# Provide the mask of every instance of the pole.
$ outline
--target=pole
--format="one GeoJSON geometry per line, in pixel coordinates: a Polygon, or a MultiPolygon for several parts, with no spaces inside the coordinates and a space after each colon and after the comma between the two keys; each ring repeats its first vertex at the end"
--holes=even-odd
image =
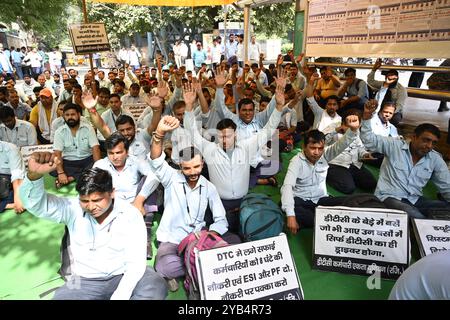
{"type": "Polygon", "coordinates": [[[227,20],[228,6],[226,5],[224,5],[224,36],[223,40],[224,50],[224,59],[227,60],[227,57],[228,55],[226,41],[227,43],[227,20]]]}
{"type": "MultiPolygon", "coordinates": [[[[97,94],[95,82],[95,75],[93,69],[93,62],[92,53],[89,53],[90,71],[91,69],[92,78],[92,82],[91,86],[92,92],[93,97],[96,97],[97,94]]],[[[84,23],[87,24],[88,23],[87,8],[86,4],[86,0],[82,0],[82,6],[84,19],[84,23]]]]}
{"type": "Polygon", "coordinates": [[[303,0],[296,0],[295,16],[294,49],[294,55],[297,56],[304,51],[304,47],[305,43],[304,39],[305,37],[305,26],[304,28],[305,20],[305,12],[307,4],[307,1],[303,0]]]}
{"type": "Polygon", "coordinates": [[[243,41],[244,49],[244,65],[248,60],[248,54],[249,34],[249,29],[250,9],[250,5],[245,5],[244,10],[244,43],[243,41]]]}

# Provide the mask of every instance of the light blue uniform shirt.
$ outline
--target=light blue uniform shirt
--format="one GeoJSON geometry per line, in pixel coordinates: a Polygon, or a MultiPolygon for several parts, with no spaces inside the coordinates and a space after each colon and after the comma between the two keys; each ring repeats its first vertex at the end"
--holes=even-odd
{"type": "Polygon", "coordinates": [[[25,208],[32,214],[38,217],[58,223],[62,223],[67,226],[70,236],[71,248],[73,260],[71,266],[74,275],[89,278],[101,278],[124,274],[110,300],[129,299],[136,285],[143,275],[146,269],[146,227],[140,211],[130,204],[119,199],[115,200],[113,210],[100,225],[89,213],[85,213],[81,207],[78,198],[59,197],[44,192],[44,178],[32,181],[26,177],[19,190],[21,200],[25,208]]]}
{"type": "Polygon", "coordinates": [[[228,224],[225,213],[225,210],[216,189],[214,185],[201,175],[195,187],[192,190],[181,171],[176,170],[169,165],[165,160],[166,155],[163,151],[160,157],[152,160],[148,156],[155,176],[159,179],[165,190],[164,195],[164,212],[162,217],[156,234],[158,241],[179,244],[189,233],[199,231],[206,226],[204,219],[205,211],[209,203],[214,222],[209,226],[209,230],[214,231],[222,235],[228,231],[228,224]]]}
{"type": "Polygon", "coordinates": [[[13,129],[10,129],[2,123],[0,125],[0,140],[12,143],[19,147],[37,145],[37,135],[35,127],[31,123],[22,120],[16,119],[15,125],[13,129]]]}
{"type": "Polygon", "coordinates": [[[54,139],[53,149],[62,152],[63,159],[71,161],[78,160],[82,160],[87,158],[92,155],[92,148],[97,145],[99,145],[96,135],[92,126],[88,125],[80,121],[80,125],[77,131],[75,136],[73,136],[71,131],[67,124],[65,124],[56,130],[55,134],[54,139]]]}
{"type": "Polygon", "coordinates": [[[25,168],[23,160],[19,150],[15,145],[7,142],[0,141],[0,174],[11,175],[11,180],[12,182],[19,179],[23,179],[25,174],[25,168]]]}
{"type": "Polygon", "coordinates": [[[124,168],[119,173],[107,156],[106,157],[95,162],[93,167],[97,167],[109,171],[113,179],[113,185],[115,192],[115,197],[126,201],[130,203],[134,201],[137,195],[137,188],[143,176],[147,176],[146,180],[139,193],[142,197],[147,198],[156,189],[159,184],[159,182],[154,175],[148,162],[130,155],[126,160],[124,168]]]}
{"type": "Polygon", "coordinates": [[[384,153],[385,157],[380,169],[380,173],[376,190],[374,194],[383,202],[388,196],[399,200],[407,199],[414,205],[423,194],[423,187],[431,180],[436,186],[446,200],[450,202],[450,173],[446,164],[439,153],[433,150],[423,156],[414,166],[408,142],[390,137],[384,137],[376,135],[372,132],[370,120],[364,120],[361,129],[361,139],[367,148],[375,152],[379,152],[384,153]]]}
{"type": "Polygon", "coordinates": [[[321,158],[314,164],[310,163],[302,151],[291,159],[283,185],[281,189],[281,193],[282,209],[286,212],[287,216],[296,216],[294,211],[295,203],[294,196],[306,201],[310,200],[316,204],[320,198],[328,196],[326,185],[326,178],[329,166],[328,163],[340,154],[357,138],[357,134],[348,129],[344,136],[334,144],[326,148],[321,158]]]}

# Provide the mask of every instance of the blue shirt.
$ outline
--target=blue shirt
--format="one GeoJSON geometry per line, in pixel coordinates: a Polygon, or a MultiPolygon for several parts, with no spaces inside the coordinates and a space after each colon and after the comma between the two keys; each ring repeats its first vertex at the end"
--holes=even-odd
{"type": "Polygon", "coordinates": [[[295,203],[294,196],[306,201],[309,200],[316,203],[323,197],[327,197],[326,178],[329,166],[328,163],[340,154],[357,138],[357,134],[348,129],[344,136],[331,146],[326,148],[320,159],[314,165],[307,159],[303,151],[291,159],[281,191],[281,196],[282,208],[286,213],[287,216],[296,216],[294,211],[295,203]]]}
{"type": "Polygon", "coordinates": [[[412,161],[412,156],[410,150],[410,143],[396,138],[379,136],[373,133],[370,120],[364,120],[361,129],[361,139],[366,147],[371,151],[384,153],[385,157],[380,169],[380,173],[377,187],[374,194],[383,202],[388,196],[399,200],[406,199],[414,205],[423,194],[423,187],[431,180],[436,186],[446,200],[450,202],[450,173],[446,164],[439,153],[433,150],[428,153],[424,156],[414,165],[412,161]]]}
{"type": "Polygon", "coordinates": [[[206,61],[207,56],[204,50],[197,50],[193,52],[192,56],[194,63],[195,67],[201,67],[201,64],[206,61]]]}
{"type": "Polygon", "coordinates": [[[182,172],[174,169],[165,161],[165,155],[163,151],[160,157],[152,160],[148,157],[153,171],[155,175],[164,187],[164,212],[162,217],[156,234],[158,241],[179,244],[189,233],[199,231],[206,226],[204,219],[205,212],[208,204],[212,212],[214,222],[209,226],[209,230],[214,231],[222,235],[228,231],[228,224],[225,213],[225,210],[215,187],[212,183],[202,176],[200,176],[195,187],[191,189],[186,180],[182,172]]]}

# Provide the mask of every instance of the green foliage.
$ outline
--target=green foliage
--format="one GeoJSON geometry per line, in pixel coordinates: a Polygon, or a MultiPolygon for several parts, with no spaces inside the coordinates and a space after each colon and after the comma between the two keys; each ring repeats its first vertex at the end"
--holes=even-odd
{"type": "Polygon", "coordinates": [[[293,49],[293,43],[283,43],[281,47],[281,53],[283,54],[287,54],[288,51],[293,49]]]}
{"type": "Polygon", "coordinates": [[[33,33],[37,41],[48,47],[54,46],[60,44],[68,39],[67,25],[68,19],[71,15],[67,11],[73,4],[77,4],[77,0],[2,0],[0,3],[0,21],[8,24],[14,22],[20,25],[26,31],[33,33]]]}
{"type": "Polygon", "coordinates": [[[99,4],[93,3],[89,8],[88,12],[90,21],[103,22],[105,23],[111,43],[115,46],[119,45],[119,40],[125,36],[131,36],[135,33],[157,32],[166,27],[171,23],[176,23],[181,22],[184,27],[189,28],[199,28],[206,31],[212,30],[213,26],[213,21],[210,17],[217,14],[218,7],[201,7],[197,8],[179,7],[158,7],[140,6],[107,4],[99,4]]]}
{"type": "Polygon", "coordinates": [[[255,32],[266,35],[268,37],[274,36],[281,37],[286,37],[288,31],[294,30],[295,18],[295,3],[281,3],[279,4],[274,4],[266,6],[259,7],[254,9],[252,16],[252,23],[254,26],[255,32]]]}

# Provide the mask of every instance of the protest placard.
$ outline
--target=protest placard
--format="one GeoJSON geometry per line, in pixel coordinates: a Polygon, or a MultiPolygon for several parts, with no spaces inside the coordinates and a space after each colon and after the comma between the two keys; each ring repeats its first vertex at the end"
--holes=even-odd
{"type": "Polygon", "coordinates": [[[416,238],[418,243],[421,256],[423,257],[438,251],[450,250],[450,221],[448,220],[415,219],[413,219],[413,227],[416,238]]]}
{"type": "Polygon", "coordinates": [[[303,294],[295,265],[290,252],[286,236],[282,235],[261,240],[243,243],[235,245],[197,252],[197,268],[201,297],[205,300],[254,300],[258,299],[271,300],[298,300],[303,299],[303,294]]]}
{"type": "Polygon", "coordinates": [[[85,23],[81,24],[74,24],[69,26],[69,32],[75,54],[82,54],[93,53],[103,51],[110,51],[110,46],[105,27],[104,23],[85,23]]]}
{"type": "Polygon", "coordinates": [[[409,262],[409,246],[408,215],[400,210],[365,208],[331,207],[320,206],[316,208],[313,259],[313,267],[322,270],[365,275],[379,272],[382,278],[395,279],[399,277],[407,267],[409,262]]]}
{"type": "Polygon", "coordinates": [[[148,106],[148,104],[144,103],[137,103],[135,104],[125,104],[122,106],[124,110],[125,110],[132,114],[132,115],[134,119],[136,123],[143,112],[148,106]]]}
{"type": "Polygon", "coordinates": [[[28,169],[28,163],[29,159],[34,152],[49,152],[53,153],[53,144],[49,144],[45,145],[40,145],[26,146],[22,146],[20,149],[22,156],[26,169],[28,169]]]}

